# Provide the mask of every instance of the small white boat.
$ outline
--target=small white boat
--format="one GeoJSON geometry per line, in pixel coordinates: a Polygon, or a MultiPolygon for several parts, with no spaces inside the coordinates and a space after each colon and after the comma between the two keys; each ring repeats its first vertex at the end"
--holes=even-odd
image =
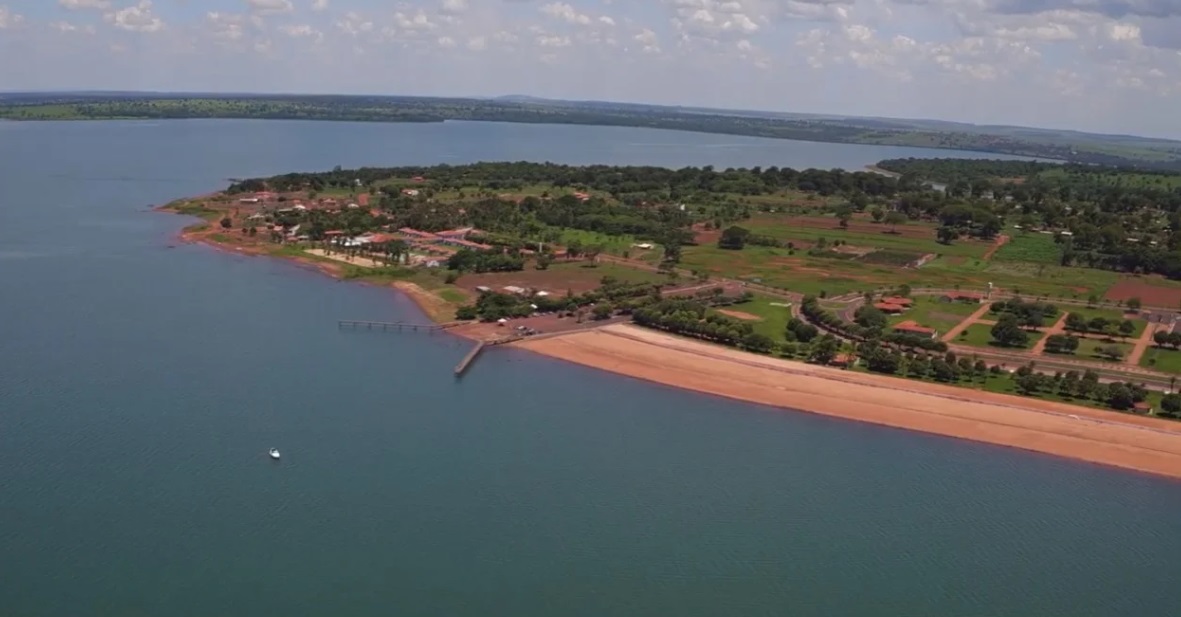
{"type": "Polygon", "coordinates": [[[280,453],[276,448],[272,448],[269,450],[269,454],[270,458],[277,460],[280,459],[280,453]]]}

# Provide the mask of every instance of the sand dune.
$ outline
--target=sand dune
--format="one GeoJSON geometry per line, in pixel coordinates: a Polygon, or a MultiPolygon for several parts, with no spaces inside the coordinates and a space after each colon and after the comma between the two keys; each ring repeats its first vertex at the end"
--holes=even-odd
{"type": "Polygon", "coordinates": [[[522,342],[519,346],[541,354],[663,384],[752,402],[1030,450],[1172,477],[1181,478],[1181,423],[1001,394],[983,392],[784,361],[702,343],[628,325],[615,325],[602,329],[522,342]]]}

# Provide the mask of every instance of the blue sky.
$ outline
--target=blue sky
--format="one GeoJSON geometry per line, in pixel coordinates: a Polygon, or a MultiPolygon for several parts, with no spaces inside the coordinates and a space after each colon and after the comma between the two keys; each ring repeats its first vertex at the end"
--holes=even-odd
{"type": "Polygon", "coordinates": [[[569,0],[561,3],[537,0],[0,0],[0,87],[6,90],[87,89],[347,93],[465,96],[506,94],[1019,124],[1181,138],[1181,0],[569,0]]]}

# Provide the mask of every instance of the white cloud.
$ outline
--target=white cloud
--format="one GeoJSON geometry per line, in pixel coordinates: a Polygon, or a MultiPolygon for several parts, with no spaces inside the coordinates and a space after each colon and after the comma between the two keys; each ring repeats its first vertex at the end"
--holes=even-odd
{"type": "Polygon", "coordinates": [[[163,21],[152,13],[153,4],[151,0],[140,0],[137,4],[112,12],[104,14],[104,19],[118,28],[125,30],[137,32],[156,32],[164,29],[165,25],[163,21]]]}
{"type": "Polygon", "coordinates": [[[558,2],[548,4],[544,5],[540,8],[541,12],[547,15],[564,21],[568,23],[582,25],[589,25],[592,21],[590,16],[577,12],[570,4],[558,2]]]}
{"type": "Polygon", "coordinates": [[[288,13],[294,10],[294,6],[292,0],[245,0],[251,11],[264,14],[288,13]]]}
{"type": "Polygon", "coordinates": [[[54,30],[63,33],[75,33],[94,34],[96,30],[95,26],[91,24],[79,25],[64,21],[57,21],[49,23],[49,27],[54,30]]]}
{"type": "Polygon", "coordinates": [[[6,6],[0,5],[0,29],[14,28],[21,25],[24,21],[24,19],[22,15],[13,12],[6,6]]]}
{"type": "Polygon", "coordinates": [[[58,4],[62,7],[68,10],[84,10],[88,9],[103,10],[110,9],[112,5],[111,0],[58,0],[58,4]]]}
{"type": "Polygon", "coordinates": [[[310,8],[314,11],[323,11],[327,9],[329,4],[329,0],[313,0],[310,8]]]}
{"type": "Polygon", "coordinates": [[[467,0],[443,0],[441,8],[444,13],[455,14],[466,12],[469,8],[467,0]]]}

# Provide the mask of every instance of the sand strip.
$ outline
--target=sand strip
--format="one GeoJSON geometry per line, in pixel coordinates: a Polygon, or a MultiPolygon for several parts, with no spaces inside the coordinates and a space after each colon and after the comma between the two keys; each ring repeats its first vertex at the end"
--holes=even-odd
{"type": "Polygon", "coordinates": [[[1044,401],[782,361],[655,332],[628,325],[616,325],[596,330],[519,343],[520,347],[549,356],[650,381],[746,401],[1024,449],[1181,479],[1181,423],[1044,401]]]}

